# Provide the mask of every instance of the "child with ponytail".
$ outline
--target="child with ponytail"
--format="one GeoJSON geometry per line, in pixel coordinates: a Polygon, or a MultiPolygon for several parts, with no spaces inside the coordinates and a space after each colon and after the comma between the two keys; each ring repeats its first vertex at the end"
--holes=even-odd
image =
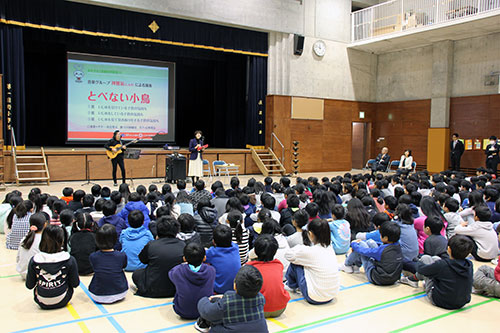
{"type": "Polygon", "coordinates": [[[78,266],[78,273],[81,275],[87,275],[93,273],[93,269],[89,259],[90,255],[98,250],[96,243],[95,233],[96,227],[95,223],[89,213],[76,214],[76,219],[73,224],[71,236],[69,239],[69,245],[71,250],[70,254],[76,259],[78,266]]]}
{"type": "Polygon", "coordinates": [[[34,255],[40,252],[39,246],[41,239],[41,235],[43,230],[48,223],[46,216],[42,213],[36,213],[31,215],[29,221],[30,226],[29,231],[25,238],[21,242],[16,259],[17,265],[16,269],[20,274],[25,281],[29,262],[34,255]]]}
{"type": "Polygon", "coordinates": [[[247,229],[243,225],[244,222],[243,217],[240,211],[233,210],[228,213],[227,218],[227,223],[230,225],[232,233],[232,242],[238,244],[241,263],[243,265],[248,261],[249,241],[249,234],[247,229]]]}

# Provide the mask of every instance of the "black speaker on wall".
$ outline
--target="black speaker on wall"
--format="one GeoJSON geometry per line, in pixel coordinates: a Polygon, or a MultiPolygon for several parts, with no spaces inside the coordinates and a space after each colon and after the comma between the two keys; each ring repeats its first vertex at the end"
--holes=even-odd
{"type": "Polygon", "coordinates": [[[294,35],[294,55],[302,55],[304,46],[304,41],[305,37],[301,35],[295,34],[294,35]]]}

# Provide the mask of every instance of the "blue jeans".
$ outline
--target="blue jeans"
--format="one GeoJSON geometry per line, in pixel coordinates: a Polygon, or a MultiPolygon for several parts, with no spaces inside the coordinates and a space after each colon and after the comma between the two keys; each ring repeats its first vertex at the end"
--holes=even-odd
{"type": "MultiPolygon", "coordinates": [[[[363,266],[368,280],[370,283],[374,283],[371,278],[371,271],[375,266],[372,258],[362,255],[358,252],[352,251],[346,259],[345,266],[356,266],[360,267],[363,266]]],[[[359,242],[359,246],[365,248],[377,248],[378,244],[373,240],[369,239],[370,240],[359,242]]]]}
{"type": "Polygon", "coordinates": [[[325,304],[331,302],[331,300],[324,302],[317,302],[311,299],[308,294],[307,285],[304,273],[304,266],[296,265],[291,263],[288,268],[285,276],[287,280],[287,284],[289,287],[294,289],[299,288],[306,301],[311,304],[316,305],[325,304]]]}

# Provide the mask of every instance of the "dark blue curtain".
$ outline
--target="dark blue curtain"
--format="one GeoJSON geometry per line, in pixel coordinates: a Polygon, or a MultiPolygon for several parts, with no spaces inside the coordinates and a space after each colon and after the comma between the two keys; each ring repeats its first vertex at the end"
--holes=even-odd
{"type": "Polygon", "coordinates": [[[0,70],[3,75],[3,103],[4,107],[3,128],[3,135],[5,140],[5,144],[11,145],[9,126],[8,122],[11,121],[10,125],[14,128],[16,137],[17,145],[25,145],[25,117],[26,113],[25,102],[25,86],[24,63],[23,33],[22,28],[0,24],[0,59],[1,65],[0,70]]]}
{"type": "Polygon", "coordinates": [[[156,15],[135,12],[99,6],[88,5],[70,1],[62,0],[1,0],[0,5],[0,18],[26,23],[41,24],[56,27],[129,36],[147,38],[209,46],[267,54],[267,33],[247,30],[205,23],[185,20],[156,15]],[[149,26],[154,19],[160,28],[156,32],[152,31],[149,26]]]}
{"type": "Polygon", "coordinates": [[[265,145],[265,99],[267,91],[267,58],[263,57],[248,56],[247,61],[247,98],[246,121],[246,143],[253,145],[265,145]]]}

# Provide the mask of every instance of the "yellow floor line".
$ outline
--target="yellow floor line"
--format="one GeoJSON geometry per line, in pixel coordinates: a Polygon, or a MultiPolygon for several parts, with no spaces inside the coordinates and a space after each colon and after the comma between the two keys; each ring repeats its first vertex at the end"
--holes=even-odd
{"type": "MultiPolygon", "coordinates": [[[[68,303],[67,306],[66,306],[70,313],[74,319],[79,319],[81,318],[78,314],[74,308],[71,304],[72,303],[68,303]]],[[[87,327],[84,322],[78,322],[78,324],[81,329],[84,333],[90,333],[90,331],[87,327]]]]}
{"type": "Polygon", "coordinates": [[[289,327],[279,321],[273,318],[266,318],[270,321],[274,323],[282,328],[286,329],[289,327]]]}

